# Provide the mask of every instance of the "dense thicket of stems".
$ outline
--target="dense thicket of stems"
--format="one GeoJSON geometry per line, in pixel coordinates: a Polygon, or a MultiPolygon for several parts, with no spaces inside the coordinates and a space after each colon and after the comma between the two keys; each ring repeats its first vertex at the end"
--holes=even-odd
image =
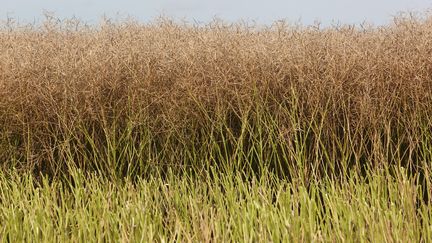
{"type": "Polygon", "coordinates": [[[336,26],[327,28],[305,27],[279,22],[269,27],[251,27],[246,24],[225,24],[217,21],[201,27],[164,20],[143,24],[133,22],[105,23],[97,27],[83,26],[77,21],[57,22],[52,18],[40,26],[16,26],[4,24],[0,33],[0,158],[4,168],[17,168],[55,176],[67,171],[72,164],[84,170],[98,171],[107,176],[142,175],[153,168],[204,168],[208,166],[255,172],[267,169],[289,177],[313,178],[345,176],[351,172],[366,173],[368,169],[390,165],[403,166],[411,172],[425,171],[431,161],[432,95],[432,20],[428,18],[400,17],[390,25],[381,27],[336,26]]]}
{"type": "Polygon", "coordinates": [[[432,179],[430,170],[432,155],[432,17],[398,16],[392,24],[382,27],[336,26],[325,28],[301,26],[278,22],[269,27],[252,27],[247,24],[228,24],[216,21],[204,26],[177,23],[164,19],[145,24],[132,21],[114,23],[107,21],[97,27],[83,25],[77,20],[58,21],[51,17],[41,25],[14,25],[11,19],[0,27],[0,241],[121,241],[201,242],[247,241],[301,242],[318,241],[427,242],[432,240],[432,179]]]}

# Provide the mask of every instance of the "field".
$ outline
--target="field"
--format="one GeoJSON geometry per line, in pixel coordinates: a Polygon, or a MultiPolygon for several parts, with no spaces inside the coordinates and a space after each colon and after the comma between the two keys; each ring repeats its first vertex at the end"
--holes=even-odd
{"type": "Polygon", "coordinates": [[[38,241],[109,242],[269,242],[432,242],[432,18],[428,16],[400,15],[388,26],[307,26],[278,22],[266,27],[244,23],[230,24],[219,21],[198,25],[161,19],[145,24],[131,20],[116,22],[105,21],[97,26],[88,26],[75,19],[61,21],[51,17],[39,25],[15,24],[12,19],[0,25],[0,237],[3,242],[38,241]]]}

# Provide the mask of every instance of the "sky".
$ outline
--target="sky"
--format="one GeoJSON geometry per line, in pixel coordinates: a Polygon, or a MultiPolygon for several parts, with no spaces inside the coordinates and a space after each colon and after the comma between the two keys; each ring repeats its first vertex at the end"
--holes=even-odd
{"type": "Polygon", "coordinates": [[[140,0],[5,0],[0,0],[0,20],[4,20],[9,16],[21,23],[26,23],[43,20],[43,12],[49,12],[60,18],[67,18],[76,17],[88,23],[97,23],[105,15],[112,18],[120,18],[131,17],[137,20],[147,22],[152,20],[159,16],[163,16],[190,21],[205,23],[217,18],[232,22],[241,20],[252,21],[262,24],[270,24],[274,21],[283,19],[308,25],[318,21],[325,25],[336,23],[351,24],[356,24],[364,22],[380,25],[390,22],[395,15],[402,11],[410,11],[423,13],[427,10],[432,9],[432,0],[212,0],[140,0]]]}

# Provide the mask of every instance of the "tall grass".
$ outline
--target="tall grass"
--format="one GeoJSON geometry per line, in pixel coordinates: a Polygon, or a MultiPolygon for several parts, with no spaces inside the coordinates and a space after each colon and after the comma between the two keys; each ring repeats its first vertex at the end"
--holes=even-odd
{"type": "Polygon", "coordinates": [[[171,239],[194,240],[217,239],[257,240],[261,236],[275,241],[287,233],[293,241],[379,239],[430,239],[430,223],[432,139],[432,19],[428,17],[400,16],[392,24],[382,27],[337,26],[325,28],[299,26],[278,22],[268,27],[253,27],[243,24],[211,23],[205,26],[194,26],[161,19],[147,25],[131,21],[116,23],[105,22],[97,27],[83,25],[77,20],[58,21],[52,17],[39,26],[3,24],[0,33],[0,161],[4,173],[2,179],[2,214],[4,235],[16,235],[19,225],[26,225],[29,235],[49,236],[60,230],[68,237],[83,239],[94,233],[102,238],[105,230],[109,239],[134,239],[133,232],[149,232],[148,240],[155,240],[150,232],[171,239]],[[156,211],[109,221],[103,211],[120,216],[131,212],[123,207],[129,201],[133,211],[146,205],[156,211]],[[31,210],[40,210],[28,218],[14,214],[31,210]],[[42,224],[50,233],[38,233],[33,223],[42,224]],[[94,232],[81,232],[84,223],[92,223],[94,232]],[[129,222],[122,228],[126,220],[140,220],[141,224],[137,230],[129,222]],[[216,178],[224,178],[228,184],[219,189],[216,178]],[[120,186],[131,182],[132,196],[120,186]],[[82,176],[92,175],[95,179],[77,179],[77,169],[82,176]],[[282,190],[289,198],[278,201],[277,195],[282,190]],[[160,193],[170,194],[168,201],[159,201],[160,193]],[[248,190],[243,199],[233,192],[244,190],[248,190]],[[22,184],[18,176],[5,176],[20,173],[27,181],[22,184]],[[98,210],[95,216],[82,200],[98,210]],[[276,217],[285,210],[288,218],[276,217]],[[13,209],[14,200],[23,202],[13,209]],[[193,193],[189,199],[183,195],[187,192],[193,193]],[[262,199],[260,192],[272,197],[262,199]],[[91,190],[90,195],[78,190],[91,190]],[[54,225],[45,218],[59,222],[54,225]],[[167,183],[174,186],[161,189],[167,183]],[[51,192],[59,197],[51,199],[51,192]]]}
{"type": "Polygon", "coordinates": [[[2,174],[0,180],[0,239],[5,242],[26,242],[30,241],[47,242],[186,242],[270,242],[350,242],[369,241],[392,242],[427,242],[432,240],[431,216],[430,208],[424,204],[417,209],[415,199],[418,191],[414,181],[402,176],[395,180],[382,173],[377,173],[367,184],[356,175],[342,185],[332,183],[328,180],[324,183],[312,182],[309,188],[298,184],[292,184],[268,175],[258,178],[254,177],[248,182],[241,179],[242,174],[220,174],[216,177],[199,180],[188,177],[180,177],[169,172],[165,180],[158,177],[133,182],[113,183],[96,176],[83,177],[82,172],[72,172],[76,185],[64,183],[51,183],[46,180],[36,187],[32,175],[2,174]]]}

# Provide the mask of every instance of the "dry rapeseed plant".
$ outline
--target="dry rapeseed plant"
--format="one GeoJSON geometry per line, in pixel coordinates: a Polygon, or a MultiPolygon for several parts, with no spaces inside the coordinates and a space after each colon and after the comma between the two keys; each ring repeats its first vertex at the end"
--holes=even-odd
{"type": "Polygon", "coordinates": [[[4,29],[0,34],[0,157],[7,167],[12,159],[21,167],[56,173],[67,167],[64,161],[72,161],[81,166],[100,169],[100,165],[86,165],[97,160],[118,170],[130,169],[132,161],[142,160],[144,164],[154,162],[170,165],[193,159],[197,160],[229,163],[240,158],[251,161],[284,161],[289,169],[300,158],[325,170],[339,170],[360,162],[376,166],[385,161],[411,165],[431,158],[421,148],[431,143],[432,87],[432,18],[397,18],[393,24],[382,27],[360,27],[346,26],[324,28],[302,27],[276,24],[265,28],[253,28],[240,24],[212,23],[206,26],[195,26],[164,20],[146,24],[128,22],[91,27],[51,21],[43,26],[20,26],[4,29]],[[190,154],[197,153],[198,159],[190,154]]]}

